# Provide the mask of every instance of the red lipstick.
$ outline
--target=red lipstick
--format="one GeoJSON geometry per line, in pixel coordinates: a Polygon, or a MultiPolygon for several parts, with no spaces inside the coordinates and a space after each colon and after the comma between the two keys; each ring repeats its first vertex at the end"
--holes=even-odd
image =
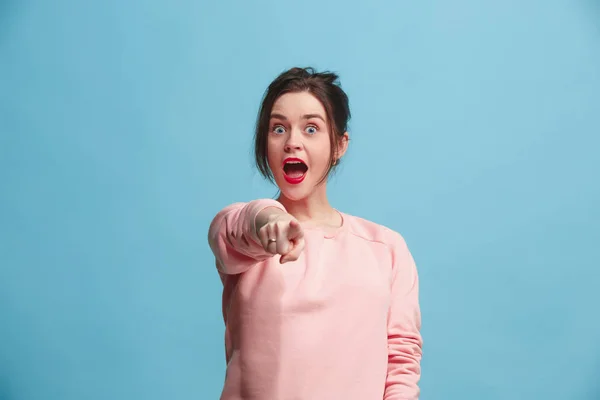
{"type": "Polygon", "coordinates": [[[299,184],[305,179],[308,168],[305,163],[302,159],[290,157],[285,159],[282,166],[284,175],[284,178],[288,183],[293,184],[299,184]],[[293,176],[295,177],[289,176],[286,172],[286,171],[285,167],[287,163],[298,163],[304,166],[305,170],[300,176],[293,176]]]}

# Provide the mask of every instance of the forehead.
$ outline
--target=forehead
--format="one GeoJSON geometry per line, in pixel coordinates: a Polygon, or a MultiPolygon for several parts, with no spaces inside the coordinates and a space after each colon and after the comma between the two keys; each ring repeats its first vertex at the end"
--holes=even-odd
{"type": "Polygon", "coordinates": [[[324,107],[320,101],[313,95],[307,92],[300,92],[296,93],[287,93],[279,97],[275,102],[272,109],[272,113],[282,114],[289,118],[299,117],[306,114],[318,114],[325,118],[326,116],[326,112],[324,107]]]}

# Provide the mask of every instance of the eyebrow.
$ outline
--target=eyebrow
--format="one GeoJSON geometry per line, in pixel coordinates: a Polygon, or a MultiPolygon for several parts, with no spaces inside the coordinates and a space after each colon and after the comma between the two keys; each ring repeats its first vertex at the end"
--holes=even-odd
{"type": "MultiPolygon", "coordinates": [[[[306,114],[301,117],[303,119],[308,119],[315,118],[320,119],[324,122],[325,122],[324,118],[321,115],[317,114],[306,114]]],[[[287,121],[287,119],[284,115],[277,113],[272,113],[270,116],[270,118],[275,118],[287,121]]]]}

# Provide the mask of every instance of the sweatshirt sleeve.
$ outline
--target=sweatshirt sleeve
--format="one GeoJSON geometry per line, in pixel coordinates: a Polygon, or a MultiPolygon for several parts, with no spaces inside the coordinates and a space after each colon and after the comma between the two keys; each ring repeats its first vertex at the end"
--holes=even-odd
{"type": "Polygon", "coordinates": [[[419,302],[419,286],[417,269],[412,256],[404,240],[399,234],[395,234],[395,243],[392,249],[393,261],[391,301],[388,319],[388,366],[384,400],[418,400],[420,393],[419,383],[421,371],[420,363],[422,355],[421,318],[419,302]]]}
{"type": "Polygon", "coordinates": [[[272,257],[273,255],[265,251],[260,242],[256,232],[255,220],[259,212],[269,207],[275,207],[286,211],[282,204],[274,200],[268,199],[261,199],[245,203],[234,203],[219,211],[210,224],[208,236],[209,245],[215,257],[217,268],[221,273],[229,275],[243,273],[259,261],[272,257]]]}

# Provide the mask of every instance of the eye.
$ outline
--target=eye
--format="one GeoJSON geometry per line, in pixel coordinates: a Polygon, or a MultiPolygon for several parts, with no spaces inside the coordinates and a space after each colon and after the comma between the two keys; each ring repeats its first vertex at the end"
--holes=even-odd
{"type": "Polygon", "coordinates": [[[278,135],[285,133],[285,128],[281,125],[277,125],[273,127],[272,132],[278,135]]]}
{"type": "Polygon", "coordinates": [[[308,125],[306,129],[306,133],[310,134],[311,135],[315,135],[313,134],[317,133],[318,129],[317,127],[313,125],[308,125]]]}

